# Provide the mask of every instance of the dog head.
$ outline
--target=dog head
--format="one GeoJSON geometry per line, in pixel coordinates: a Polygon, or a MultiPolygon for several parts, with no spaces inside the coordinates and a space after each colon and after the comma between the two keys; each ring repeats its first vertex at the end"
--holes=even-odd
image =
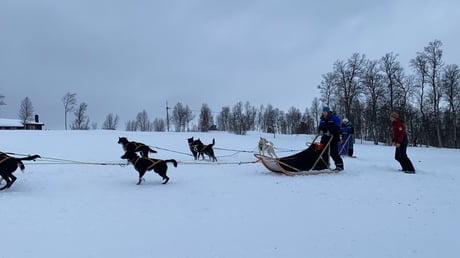
{"type": "Polygon", "coordinates": [[[197,140],[194,140],[192,145],[196,146],[200,146],[204,145],[202,141],[198,138],[197,140]]]}
{"type": "Polygon", "coordinates": [[[191,145],[192,147],[194,140],[195,142],[194,138],[195,137],[191,137],[187,139],[187,141],[190,147],[191,145]]]}
{"type": "Polygon", "coordinates": [[[267,144],[267,140],[265,138],[261,137],[260,137],[258,145],[259,145],[259,148],[261,148],[267,144]]]}
{"type": "Polygon", "coordinates": [[[118,144],[123,144],[124,145],[128,143],[129,142],[127,138],[125,137],[119,137],[118,144]]]}
{"type": "Polygon", "coordinates": [[[119,158],[124,159],[126,159],[130,161],[132,161],[138,158],[139,156],[134,152],[124,152],[126,153],[119,158]]]}

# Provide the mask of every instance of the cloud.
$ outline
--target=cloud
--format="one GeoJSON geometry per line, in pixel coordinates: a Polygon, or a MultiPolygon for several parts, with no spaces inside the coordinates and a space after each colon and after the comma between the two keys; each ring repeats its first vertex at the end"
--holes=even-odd
{"type": "Polygon", "coordinates": [[[0,91],[8,105],[0,108],[0,116],[15,117],[21,100],[28,96],[43,119],[52,128],[63,129],[61,97],[68,92],[76,92],[78,100],[87,102],[90,119],[100,125],[108,113],[120,114],[120,121],[134,119],[137,113],[145,109],[152,117],[164,117],[166,101],[172,106],[181,101],[197,111],[206,102],[216,113],[222,106],[232,106],[238,101],[248,101],[255,106],[271,104],[284,110],[294,105],[303,111],[319,93],[316,88],[324,74],[331,71],[334,62],[339,59],[346,59],[356,52],[364,54],[369,58],[376,59],[391,51],[399,55],[403,66],[432,40],[438,39],[443,42],[447,62],[455,62],[460,54],[458,48],[459,38],[454,32],[458,27],[459,2],[453,1],[385,1],[377,3],[361,1],[323,1],[317,4],[306,1],[211,1],[207,0],[187,1],[183,0],[163,1],[112,1],[104,0],[92,1],[24,0],[24,1],[0,1],[0,32],[4,40],[0,41],[0,91]]]}

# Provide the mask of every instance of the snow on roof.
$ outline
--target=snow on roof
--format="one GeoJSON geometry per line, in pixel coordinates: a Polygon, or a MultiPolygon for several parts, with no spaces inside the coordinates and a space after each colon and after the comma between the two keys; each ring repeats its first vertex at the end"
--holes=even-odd
{"type": "Polygon", "coordinates": [[[18,119],[8,119],[0,118],[0,126],[4,126],[17,127],[23,127],[22,121],[18,119]]]}
{"type": "MultiPolygon", "coordinates": [[[[0,118],[0,126],[7,127],[22,127],[24,126],[22,122],[22,120],[16,119],[14,119],[0,118]]],[[[34,121],[27,121],[26,124],[28,124],[33,125],[31,124],[39,125],[43,125],[43,123],[39,122],[38,123],[34,121]]]]}

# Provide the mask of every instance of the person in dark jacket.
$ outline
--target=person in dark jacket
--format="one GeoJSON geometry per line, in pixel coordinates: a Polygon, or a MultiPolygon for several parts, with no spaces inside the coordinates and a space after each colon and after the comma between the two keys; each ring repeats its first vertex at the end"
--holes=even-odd
{"type": "Polygon", "coordinates": [[[341,130],[340,128],[342,138],[342,142],[343,146],[342,146],[344,154],[341,155],[347,155],[351,157],[353,157],[353,148],[354,144],[353,140],[354,128],[352,122],[350,121],[346,118],[345,117],[342,121],[341,130]]]}
{"type": "Polygon", "coordinates": [[[412,174],[416,172],[411,161],[408,157],[406,152],[407,150],[408,140],[405,127],[403,121],[399,117],[398,113],[394,112],[390,116],[390,120],[392,124],[392,140],[390,144],[396,146],[395,155],[395,159],[400,163],[403,172],[412,174]]]}
{"type": "Polygon", "coordinates": [[[322,135],[320,143],[326,145],[332,137],[329,147],[331,157],[334,161],[336,167],[335,170],[340,171],[344,169],[343,161],[339,153],[338,147],[338,143],[340,140],[340,131],[341,121],[339,117],[331,111],[329,107],[325,106],[322,110],[322,113],[319,126],[319,131],[322,135]]]}

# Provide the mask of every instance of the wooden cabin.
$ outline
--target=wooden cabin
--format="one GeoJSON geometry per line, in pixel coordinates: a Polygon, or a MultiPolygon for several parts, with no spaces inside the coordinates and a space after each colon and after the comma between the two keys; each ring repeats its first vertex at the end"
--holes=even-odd
{"type": "Polygon", "coordinates": [[[0,130],[43,130],[44,123],[39,122],[39,116],[35,114],[35,120],[33,121],[27,121],[23,124],[22,120],[16,119],[6,119],[0,118],[0,130]]]}

